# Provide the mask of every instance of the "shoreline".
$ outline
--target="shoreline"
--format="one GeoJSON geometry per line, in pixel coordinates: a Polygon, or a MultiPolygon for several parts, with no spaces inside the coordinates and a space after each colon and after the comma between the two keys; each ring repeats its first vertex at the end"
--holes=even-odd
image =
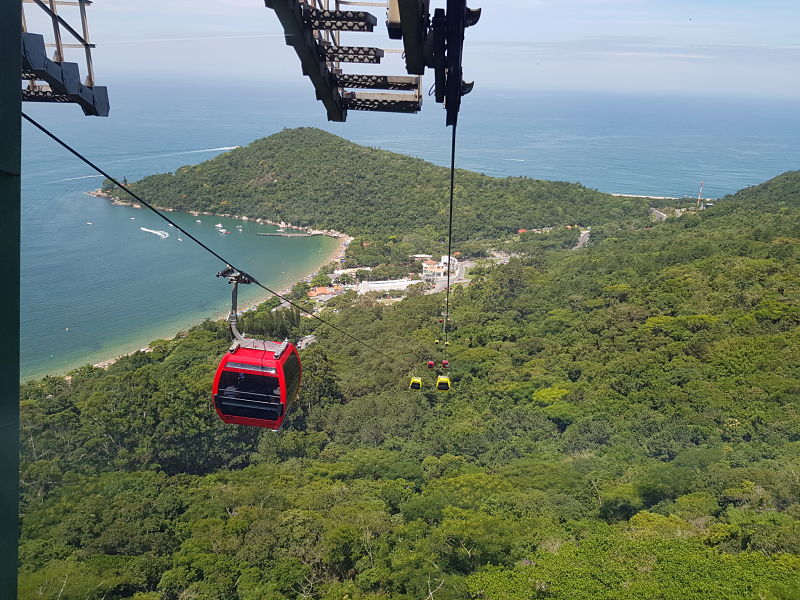
{"type": "MultiPolygon", "coordinates": [[[[173,208],[153,206],[165,212],[181,212],[195,216],[203,215],[224,217],[270,225],[313,233],[323,234],[329,237],[337,238],[338,242],[336,246],[323,262],[313,271],[300,278],[287,287],[277,290],[280,295],[287,295],[293,286],[302,281],[309,282],[326,264],[342,260],[353,238],[347,234],[333,230],[316,230],[310,227],[297,226],[283,222],[274,222],[267,219],[229,214],[222,214],[199,211],[182,211],[173,208]]],[[[106,369],[122,358],[132,355],[138,352],[149,352],[153,349],[149,346],[117,355],[117,356],[94,363],[84,363],[96,368],[106,369]]],[[[128,206],[141,209],[143,205],[122,200],[117,197],[99,190],[84,192],[91,196],[108,200],[115,206],[128,206]]],[[[239,315],[253,310],[274,296],[264,291],[264,295],[240,308],[239,315]]],[[[168,336],[160,337],[154,339],[173,340],[184,330],[179,330],[168,336]]],[[[223,320],[228,316],[227,312],[209,317],[213,320],[223,320]]],[[[61,374],[48,373],[48,375],[68,377],[67,373],[61,374]]],[[[41,376],[24,380],[40,379],[41,376]]]]}
{"type": "Polygon", "coordinates": [[[680,200],[681,198],[677,197],[661,196],[639,195],[619,193],[610,193],[609,195],[617,197],[632,198],[648,199],[671,200],[680,200]]]}
{"type": "MultiPolygon", "coordinates": [[[[607,194],[615,197],[632,198],[647,199],[670,200],[695,200],[694,198],[687,196],[681,197],[663,196],[641,195],[618,193],[611,193],[607,194]]],[[[719,198],[703,198],[702,200],[707,202],[710,201],[715,201],[719,198]]]]}
{"type": "MultiPolygon", "coordinates": [[[[153,205],[153,208],[165,212],[181,212],[195,216],[211,216],[228,218],[261,224],[266,224],[285,229],[290,229],[304,232],[309,234],[324,235],[335,238],[350,237],[345,234],[331,229],[324,230],[320,229],[315,229],[309,226],[303,226],[295,225],[282,221],[275,221],[260,217],[256,218],[245,215],[239,215],[228,213],[213,213],[206,211],[195,211],[193,210],[185,211],[175,208],[153,205]]],[[[84,192],[91,196],[108,200],[115,206],[128,206],[137,209],[141,209],[144,207],[139,203],[132,201],[123,200],[117,196],[105,192],[101,189],[84,192]]]]}
{"type": "MultiPolygon", "coordinates": [[[[302,281],[310,281],[320,270],[324,266],[344,256],[347,247],[353,239],[345,234],[341,234],[342,236],[337,246],[325,262],[322,263],[319,268],[296,281],[290,286],[277,291],[280,295],[284,295],[288,294],[293,286],[302,281]]],[[[112,358],[91,364],[92,367],[105,369],[112,365],[122,358],[135,354],[137,352],[151,352],[152,348],[149,346],[121,354],[112,358]]],[[[271,298],[273,295],[265,292],[265,296],[241,308],[237,314],[241,314],[255,310],[259,306],[271,298]]],[[[168,336],[156,338],[162,340],[173,340],[184,330],[180,330],[168,336]]],[[[213,320],[225,320],[229,314],[226,312],[209,317],[213,320]]]]}

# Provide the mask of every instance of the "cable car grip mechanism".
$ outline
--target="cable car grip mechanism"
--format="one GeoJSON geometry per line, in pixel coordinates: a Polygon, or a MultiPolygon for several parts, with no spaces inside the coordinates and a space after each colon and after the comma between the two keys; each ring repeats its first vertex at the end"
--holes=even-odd
{"type": "Polygon", "coordinates": [[[253,283],[254,279],[246,273],[239,272],[229,265],[226,268],[216,274],[217,277],[226,277],[232,286],[232,293],[231,310],[227,318],[233,337],[239,342],[244,342],[246,339],[238,330],[237,324],[238,320],[237,314],[238,310],[237,306],[238,302],[238,283],[247,284],[253,283]]]}

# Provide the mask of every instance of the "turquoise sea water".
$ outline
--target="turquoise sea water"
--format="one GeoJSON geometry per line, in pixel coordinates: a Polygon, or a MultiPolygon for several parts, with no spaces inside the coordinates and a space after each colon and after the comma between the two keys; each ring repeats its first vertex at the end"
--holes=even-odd
{"type": "MultiPolygon", "coordinates": [[[[115,206],[84,193],[100,186],[101,178],[27,124],[23,125],[22,372],[24,378],[59,372],[137,349],[153,338],[168,336],[205,317],[224,313],[228,300],[228,285],[213,276],[222,266],[147,211],[115,206]],[[140,227],[170,232],[166,239],[141,231],[140,227]]],[[[666,98],[554,93],[531,94],[477,89],[465,99],[459,125],[458,166],[496,176],[517,176],[574,181],[607,192],[671,196],[696,195],[699,181],[704,180],[706,197],[718,197],[800,166],[800,113],[798,103],[716,98],[666,98]]],[[[26,104],[24,110],[118,177],[131,180],[208,159],[233,146],[245,144],[286,127],[318,126],[359,143],[421,157],[441,165],[449,164],[449,137],[441,107],[428,100],[419,116],[351,113],[347,124],[328,123],[308,84],[292,88],[263,88],[250,84],[115,81],[107,78],[113,107],[110,118],[85,118],[75,106],[26,104]]],[[[171,214],[175,220],[277,290],[315,269],[336,244],[331,238],[274,238],[255,235],[256,224],[208,217],[171,214]],[[212,225],[222,222],[232,235],[219,235],[212,225]]],[[[257,296],[256,290],[243,290],[243,303],[257,296]]]]}

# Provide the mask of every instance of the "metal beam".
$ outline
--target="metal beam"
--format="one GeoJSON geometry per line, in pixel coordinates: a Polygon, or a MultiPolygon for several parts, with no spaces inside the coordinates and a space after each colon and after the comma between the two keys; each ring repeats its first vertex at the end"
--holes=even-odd
{"type": "MultiPolygon", "coordinates": [[[[77,31],[71,27],[67,21],[57,14],[41,0],[33,0],[35,4],[36,4],[49,15],[54,22],[54,28],[56,32],[59,32],[58,23],[62,26],[80,43],[85,46],[89,44],[77,31]]],[[[57,33],[57,43],[59,43],[60,35],[57,33]]],[[[52,0],[50,0],[54,6],[58,4],[52,0]]]]}
{"type": "Polygon", "coordinates": [[[20,235],[21,112],[20,86],[21,3],[9,1],[0,3],[0,131],[2,135],[0,146],[0,222],[4,223],[4,232],[0,239],[0,254],[3,258],[3,293],[0,297],[3,324],[0,339],[0,378],[3,382],[0,401],[0,598],[17,599],[19,460],[19,347],[20,235]]]}
{"type": "Polygon", "coordinates": [[[368,32],[373,32],[373,24],[344,20],[318,19],[312,19],[307,22],[313,30],[339,31],[368,32]]]}
{"type": "MultiPolygon", "coordinates": [[[[321,29],[321,27],[316,27],[314,23],[338,23],[342,24],[347,23],[352,27],[360,26],[362,29],[352,29],[363,31],[372,31],[377,22],[377,18],[373,15],[364,11],[330,10],[322,10],[314,8],[301,3],[301,14],[304,22],[311,25],[313,29],[321,29]]],[[[334,29],[331,27],[325,27],[325,29],[334,29]]]]}
{"type": "Polygon", "coordinates": [[[400,25],[404,46],[406,62],[406,69],[409,74],[423,75],[426,64],[424,51],[430,17],[429,12],[429,0],[396,0],[398,5],[400,25]]]}
{"type": "Polygon", "coordinates": [[[378,64],[384,55],[383,49],[371,47],[345,46],[336,46],[328,44],[319,44],[319,51],[322,57],[329,61],[378,64]]]}
{"type": "Polygon", "coordinates": [[[352,92],[346,92],[343,97],[345,105],[348,109],[355,110],[410,113],[417,113],[421,108],[422,101],[419,94],[352,92]]]}
{"type": "MultiPolygon", "coordinates": [[[[54,4],[57,5],[78,6],[82,4],[87,5],[91,5],[93,1],[89,0],[54,0],[54,4]]],[[[22,2],[28,4],[32,4],[36,3],[35,0],[22,0],[22,2]]]]}
{"type": "MultiPolygon", "coordinates": [[[[96,48],[95,44],[90,44],[86,45],[78,43],[73,44],[71,43],[62,43],[61,46],[63,48],[86,48],[84,47],[96,48]]],[[[50,47],[56,48],[59,46],[54,43],[46,43],[45,46],[50,47]]]]}
{"type": "Polygon", "coordinates": [[[339,92],[333,81],[333,75],[328,67],[319,55],[318,43],[314,36],[313,32],[303,21],[298,3],[294,0],[265,0],[265,6],[274,10],[284,30],[286,44],[292,46],[300,59],[303,73],[311,80],[316,92],[317,99],[323,102],[326,108],[328,119],[332,121],[346,121],[346,110],[343,106],[339,92]]]}
{"type": "Polygon", "coordinates": [[[107,116],[109,112],[109,104],[106,86],[86,86],[81,83],[79,69],[77,63],[52,61],[46,56],[44,39],[42,35],[31,33],[23,33],[21,43],[22,53],[21,78],[29,81],[28,87],[21,90],[24,101],[51,102],[71,102],[79,104],[86,115],[107,116]],[[45,81],[47,85],[36,84],[37,80],[45,81]]]}
{"type": "Polygon", "coordinates": [[[360,1],[342,0],[338,0],[338,4],[341,5],[367,6],[374,7],[387,7],[387,2],[378,2],[360,1]]]}
{"type": "Polygon", "coordinates": [[[400,76],[380,75],[358,74],[336,74],[336,81],[339,86],[345,88],[375,89],[396,90],[414,90],[419,88],[419,76],[400,76]]]}

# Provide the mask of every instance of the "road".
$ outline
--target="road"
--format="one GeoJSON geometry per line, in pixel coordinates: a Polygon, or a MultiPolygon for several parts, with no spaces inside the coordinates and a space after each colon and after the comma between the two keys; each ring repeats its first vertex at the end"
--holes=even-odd
{"type": "Polygon", "coordinates": [[[582,230],[578,240],[576,244],[571,250],[577,250],[585,247],[588,243],[591,232],[590,230],[582,230]]]}
{"type": "Polygon", "coordinates": [[[300,339],[297,344],[297,348],[300,350],[304,349],[318,340],[315,335],[307,335],[300,339]]]}
{"type": "Polygon", "coordinates": [[[651,208],[650,211],[651,216],[657,221],[662,222],[667,220],[667,215],[664,213],[654,208],[651,208]]]}
{"type": "MultiPolygon", "coordinates": [[[[451,274],[451,280],[450,278],[451,285],[468,281],[465,277],[466,268],[469,267],[474,266],[474,262],[470,261],[458,261],[455,272],[451,274]]],[[[447,285],[447,279],[445,278],[436,280],[432,289],[427,291],[426,294],[431,294],[441,292],[445,290],[447,285]]]]}

